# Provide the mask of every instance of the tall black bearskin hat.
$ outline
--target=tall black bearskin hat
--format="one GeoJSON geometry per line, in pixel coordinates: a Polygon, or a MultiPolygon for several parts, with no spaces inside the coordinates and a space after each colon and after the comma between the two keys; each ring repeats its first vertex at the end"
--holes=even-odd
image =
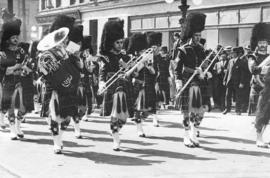
{"type": "Polygon", "coordinates": [[[4,42],[10,38],[11,36],[18,35],[20,34],[20,30],[21,24],[22,23],[20,19],[14,19],[16,20],[8,21],[2,25],[2,42],[4,42]]]}
{"type": "Polygon", "coordinates": [[[55,19],[50,28],[50,33],[54,31],[59,29],[60,28],[65,27],[69,28],[69,29],[71,32],[75,22],[75,18],[64,15],[58,15],[55,19]]]}
{"type": "Polygon", "coordinates": [[[257,23],[253,28],[250,42],[251,50],[254,51],[257,46],[258,41],[263,40],[265,40],[270,41],[270,24],[262,23],[257,23]]]}
{"type": "Polygon", "coordinates": [[[129,38],[128,37],[124,39],[123,46],[123,48],[126,52],[128,50],[129,42],[129,38]]]}
{"type": "Polygon", "coordinates": [[[82,48],[80,49],[84,50],[89,49],[90,54],[93,54],[92,41],[92,36],[84,36],[82,42],[82,48]]]}
{"type": "Polygon", "coordinates": [[[159,46],[161,46],[162,42],[162,33],[160,32],[146,32],[147,41],[148,45],[148,47],[150,47],[154,45],[159,46]]]}
{"type": "Polygon", "coordinates": [[[72,42],[78,43],[83,41],[83,26],[81,25],[75,25],[69,33],[69,40],[74,41],[72,42]]]}
{"type": "Polygon", "coordinates": [[[104,26],[101,39],[100,52],[100,54],[104,54],[108,52],[112,49],[113,45],[114,42],[120,39],[123,39],[124,37],[124,31],[123,29],[124,25],[124,21],[122,20],[109,20],[111,21],[107,21],[104,26]]]}
{"type": "Polygon", "coordinates": [[[202,13],[191,13],[189,14],[188,14],[187,18],[184,24],[183,23],[183,28],[181,32],[181,37],[183,41],[186,41],[194,35],[192,34],[203,31],[205,27],[205,23],[206,15],[202,13]]]}
{"type": "Polygon", "coordinates": [[[128,48],[127,50],[127,54],[135,54],[135,52],[138,52],[147,48],[148,47],[147,38],[146,40],[146,35],[141,33],[135,33],[130,37],[129,42],[128,48]]]}

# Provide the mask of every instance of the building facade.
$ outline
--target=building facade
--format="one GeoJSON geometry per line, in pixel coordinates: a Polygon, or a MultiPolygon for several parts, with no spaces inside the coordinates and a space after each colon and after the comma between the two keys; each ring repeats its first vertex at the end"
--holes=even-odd
{"type": "MultiPolygon", "coordinates": [[[[20,40],[25,42],[29,42],[33,40],[37,40],[38,38],[38,25],[35,18],[36,14],[38,14],[39,10],[39,1],[37,0],[13,0],[13,13],[14,13],[16,17],[20,18],[22,21],[21,31],[20,40]]],[[[0,3],[0,7],[2,8],[6,8],[7,10],[8,3],[7,5],[7,0],[1,0],[0,3]]],[[[2,26],[3,22],[2,18],[0,21],[0,26],[2,26]]]]}
{"type": "MultiPolygon", "coordinates": [[[[78,23],[84,24],[84,35],[91,35],[93,40],[92,42],[95,49],[99,46],[103,26],[106,21],[112,19],[119,18],[125,20],[125,34],[127,36],[134,32],[159,31],[163,33],[163,45],[171,48],[173,41],[173,34],[179,31],[179,21],[181,14],[178,8],[180,4],[180,0],[176,0],[172,3],[168,4],[163,0],[81,0],[39,0],[39,12],[36,18],[40,28],[40,35],[47,28],[48,28],[56,14],[66,14],[75,17],[78,23]]],[[[239,45],[244,46],[249,44],[252,28],[255,23],[262,22],[270,23],[270,4],[269,0],[236,0],[232,1],[226,0],[188,0],[187,2],[190,6],[188,12],[197,11],[207,14],[206,23],[206,27],[203,36],[207,40],[206,44],[207,48],[215,48],[217,44],[235,46],[239,45]]]]}

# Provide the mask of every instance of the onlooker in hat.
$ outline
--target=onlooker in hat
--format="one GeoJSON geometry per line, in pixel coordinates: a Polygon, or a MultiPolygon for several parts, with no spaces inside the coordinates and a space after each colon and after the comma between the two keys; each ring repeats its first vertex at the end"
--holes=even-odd
{"type": "Polygon", "coordinates": [[[231,107],[232,103],[233,93],[235,93],[236,97],[236,113],[240,115],[241,113],[241,108],[239,92],[240,85],[242,88],[241,73],[240,69],[242,64],[241,65],[240,55],[244,53],[244,49],[241,47],[234,47],[232,51],[232,57],[233,57],[229,62],[227,69],[227,71],[224,78],[224,85],[226,85],[225,108],[226,108],[223,113],[224,114],[226,114],[231,111],[231,107]]]}
{"type": "Polygon", "coordinates": [[[222,110],[226,109],[225,108],[225,98],[226,88],[224,84],[223,85],[223,81],[228,64],[228,55],[226,51],[222,51],[219,57],[219,61],[215,64],[213,71],[214,71],[213,76],[215,76],[214,81],[215,90],[213,92],[214,97],[214,101],[217,107],[218,108],[222,110]]]}
{"type": "Polygon", "coordinates": [[[179,49],[178,51],[178,47],[180,47],[181,39],[180,38],[180,34],[179,33],[175,33],[174,36],[174,41],[175,39],[173,46],[172,59],[174,60],[177,56],[179,49]]]}

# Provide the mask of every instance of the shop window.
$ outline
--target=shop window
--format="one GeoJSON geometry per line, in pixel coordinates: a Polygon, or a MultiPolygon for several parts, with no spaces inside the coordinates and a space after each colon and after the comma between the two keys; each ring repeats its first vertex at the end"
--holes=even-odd
{"type": "Polygon", "coordinates": [[[56,7],[60,7],[61,5],[61,0],[56,0],[56,7]]]}
{"type": "Polygon", "coordinates": [[[79,0],[80,3],[84,3],[84,0],[79,0]]]}
{"type": "Polygon", "coordinates": [[[76,2],[76,0],[70,0],[70,5],[74,5],[76,2]]]}
{"type": "Polygon", "coordinates": [[[41,10],[44,10],[46,7],[46,0],[41,0],[41,10]]]}
{"type": "Polygon", "coordinates": [[[218,23],[218,16],[216,12],[212,13],[206,13],[206,20],[205,24],[208,25],[217,25],[218,23]]]}
{"type": "Polygon", "coordinates": [[[206,40],[206,48],[208,48],[215,49],[218,43],[218,30],[216,29],[207,29],[209,30],[204,30],[202,33],[202,38],[205,38],[206,40]]]}
{"type": "Polygon", "coordinates": [[[154,27],[154,18],[146,18],[148,19],[143,19],[143,23],[142,21],[143,27],[142,25],[143,29],[153,29],[154,27]]]}
{"type": "Polygon", "coordinates": [[[241,9],[240,12],[240,23],[256,23],[260,22],[260,13],[261,15],[260,11],[261,12],[259,8],[254,8],[252,9],[241,9]]]}
{"type": "Polygon", "coordinates": [[[227,28],[225,29],[219,29],[219,43],[217,44],[221,44],[223,46],[238,46],[238,29],[236,28],[227,28]]]}
{"type": "Polygon", "coordinates": [[[131,30],[135,30],[140,29],[142,28],[141,19],[133,19],[135,20],[131,20],[131,30]]]}
{"type": "Polygon", "coordinates": [[[169,24],[168,26],[168,17],[157,17],[156,20],[156,28],[168,28],[169,24]]]}
{"type": "Polygon", "coordinates": [[[252,31],[252,28],[240,28],[239,31],[239,46],[243,46],[244,47],[250,44],[250,40],[252,31]]]}
{"type": "Polygon", "coordinates": [[[169,27],[172,28],[179,28],[180,27],[179,20],[181,17],[182,16],[170,16],[169,19],[169,27]]]}
{"type": "Polygon", "coordinates": [[[221,11],[220,14],[220,24],[222,25],[237,24],[238,24],[238,10],[233,10],[229,11],[221,11]]]}
{"type": "Polygon", "coordinates": [[[263,20],[262,18],[263,22],[270,22],[270,7],[266,7],[268,8],[263,8],[263,20]]]}

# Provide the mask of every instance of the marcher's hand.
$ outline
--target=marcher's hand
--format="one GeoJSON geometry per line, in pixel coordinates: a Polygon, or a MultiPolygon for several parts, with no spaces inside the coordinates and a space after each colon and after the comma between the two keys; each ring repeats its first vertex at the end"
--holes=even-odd
{"type": "Polygon", "coordinates": [[[239,88],[244,88],[244,84],[240,83],[239,86],[239,88]]]}
{"type": "Polygon", "coordinates": [[[100,95],[103,93],[101,93],[105,88],[106,86],[104,81],[100,81],[99,84],[98,94],[100,95]]]}
{"type": "Polygon", "coordinates": [[[211,79],[213,77],[211,73],[209,72],[207,72],[206,75],[207,79],[211,79]]]}
{"type": "Polygon", "coordinates": [[[261,74],[265,75],[268,71],[270,67],[270,66],[264,66],[262,67],[261,68],[261,74]]]}
{"type": "Polygon", "coordinates": [[[176,90],[179,91],[180,91],[183,86],[182,80],[177,80],[175,81],[176,85],[176,90]]]}

